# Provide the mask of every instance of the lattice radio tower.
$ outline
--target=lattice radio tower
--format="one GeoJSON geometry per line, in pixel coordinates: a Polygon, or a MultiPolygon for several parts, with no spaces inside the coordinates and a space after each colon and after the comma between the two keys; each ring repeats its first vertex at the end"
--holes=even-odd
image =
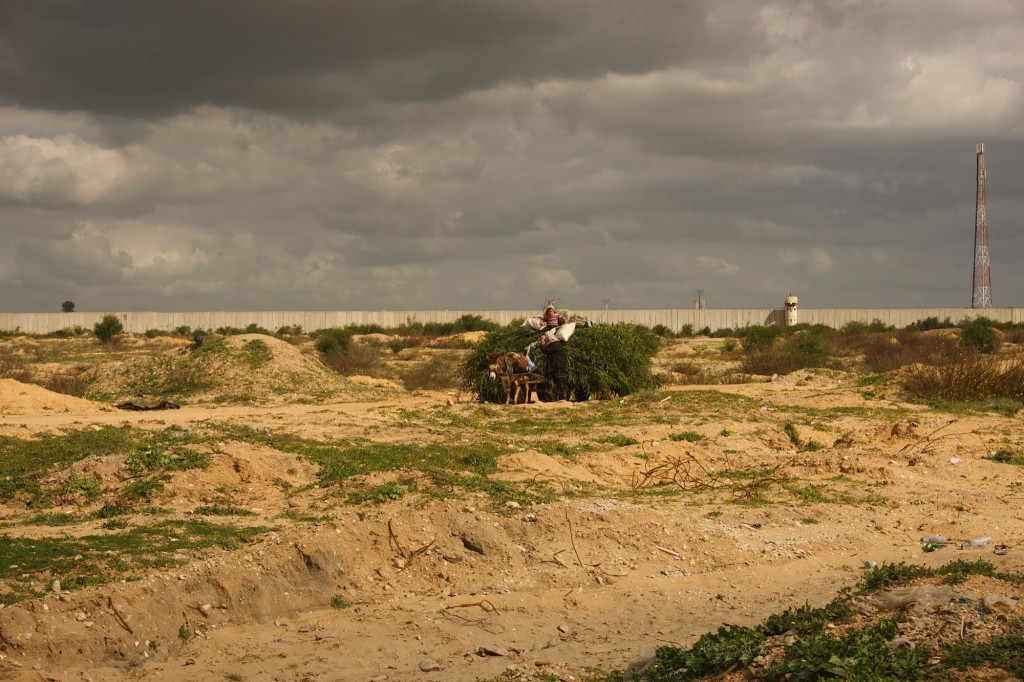
{"type": "Polygon", "coordinates": [[[976,146],[977,162],[977,186],[974,267],[973,271],[972,308],[992,308],[990,269],[990,261],[986,193],[985,189],[986,173],[984,155],[984,144],[979,142],[976,146]]]}

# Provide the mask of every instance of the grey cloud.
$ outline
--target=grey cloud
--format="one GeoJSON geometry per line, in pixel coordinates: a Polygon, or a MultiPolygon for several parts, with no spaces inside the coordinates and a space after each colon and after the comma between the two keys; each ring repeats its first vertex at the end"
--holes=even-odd
{"type": "Polygon", "coordinates": [[[1024,150],[1024,13],[1016,1],[937,0],[790,2],[351,2],[35,2],[16,0],[0,13],[0,227],[8,247],[0,257],[0,309],[50,309],[69,297],[85,309],[513,307],[538,305],[553,295],[571,307],[689,306],[697,288],[706,288],[709,306],[769,306],[795,290],[807,306],[942,305],[963,303],[972,261],[975,141],[987,141],[994,286],[1001,305],[1024,284],[1013,264],[1023,256],[1024,150]]]}
{"type": "Polygon", "coordinates": [[[0,88],[9,102],[25,106],[146,116],[165,115],[205,103],[288,112],[324,111],[358,100],[438,99],[507,81],[586,77],[607,72],[642,72],[681,55],[726,53],[706,33],[702,3],[559,2],[480,2],[461,0],[428,3],[400,0],[385,3],[310,1],[282,4],[266,0],[139,2],[106,0],[85,6],[71,0],[43,3],[24,0],[9,4],[1,28],[6,59],[0,73],[0,88]]]}

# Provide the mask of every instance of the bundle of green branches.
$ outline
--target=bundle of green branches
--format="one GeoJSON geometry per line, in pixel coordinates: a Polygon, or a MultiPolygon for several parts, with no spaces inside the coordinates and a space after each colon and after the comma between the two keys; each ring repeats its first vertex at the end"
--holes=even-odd
{"type": "MultiPolygon", "coordinates": [[[[658,347],[658,337],[647,327],[629,324],[596,324],[591,327],[578,327],[565,346],[568,364],[568,389],[574,400],[581,401],[591,398],[604,399],[624,396],[657,386],[657,381],[651,372],[651,360],[658,347]]],[[[539,339],[540,333],[514,323],[491,332],[478,343],[460,367],[459,374],[468,386],[487,402],[503,402],[505,398],[502,383],[489,379],[486,355],[492,352],[523,352],[527,345],[539,339]]],[[[537,349],[530,353],[540,375],[544,370],[544,355],[537,349]]]]}

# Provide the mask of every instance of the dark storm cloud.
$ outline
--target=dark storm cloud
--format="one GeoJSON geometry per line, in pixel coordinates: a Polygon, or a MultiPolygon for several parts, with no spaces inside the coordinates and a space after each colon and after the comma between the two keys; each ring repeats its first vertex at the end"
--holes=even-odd
{"type": "MultiPolygon", "coordinates": [[[[205,103],[303,114],[348,106],[360,108],[369,100],[428,100],[446,98],[506,81],[530,81],[553,78],[583,79],[609,72],[640,73],[687,56],[735,58],[734,45],[727,50],[707,34],[702,2],[659,4],[567,0],[563,2],[481,2],[474,0],[359,2],[323,0],[282,3],[277,0],[183,0],[163,2],[56,0],[52,2],[16,1],[8,4],[2,23],[4,60],[0,64],[0,90],[8,103],[29,107],[79,110],[123,116],[163,116],[205,103]]],[[[745,33],[743,21],[724,30],[745,33]]]]}
{"type": "Polygon", "coordinates": [[[70,297],[85,309],[522,307],[556,296],[570,306],[688,307],[698,287],[714,307],[774,306],[791,290],[810,306],[965,305],[973,259],[974,143],[987,142],[995,302],[1010,306],[1024,279],[1012,265],[1024,257],[1024,52],[1024,5],[1014,0],[821,0],[480,2],[475,0],[359,2],[11,0],[0,5],[0,234],[0,308],[47,311],[70,297]]]}

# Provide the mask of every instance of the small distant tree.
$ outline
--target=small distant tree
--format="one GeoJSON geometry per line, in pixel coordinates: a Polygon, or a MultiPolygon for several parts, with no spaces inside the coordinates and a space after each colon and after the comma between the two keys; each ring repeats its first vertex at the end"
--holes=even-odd
{"type": "Polygon", "coordinates": [[[68,300],[61,303],[61,308],[64,313],[70,313],[74,312],[75,308],[75,302],[68,300]]]}
{"type": "Polygon", "coordinates": [[[94,332],[98,339],[103,343],[107,343],[115,336],[124,331],[123,325],[119,318],[112,314],[108,314],[103,317],[101,321],[96,323],[94,327],[94,332]]]}
{"type": "Polygon", "coordinates": [[[979,317],[972,320],[968,319],[961,321],[960,326],[962,330],[962,342],[964,346],[982,353],[995,353],[998,349],[1001,341],[991,319],[985,317],[979,317]]]}

